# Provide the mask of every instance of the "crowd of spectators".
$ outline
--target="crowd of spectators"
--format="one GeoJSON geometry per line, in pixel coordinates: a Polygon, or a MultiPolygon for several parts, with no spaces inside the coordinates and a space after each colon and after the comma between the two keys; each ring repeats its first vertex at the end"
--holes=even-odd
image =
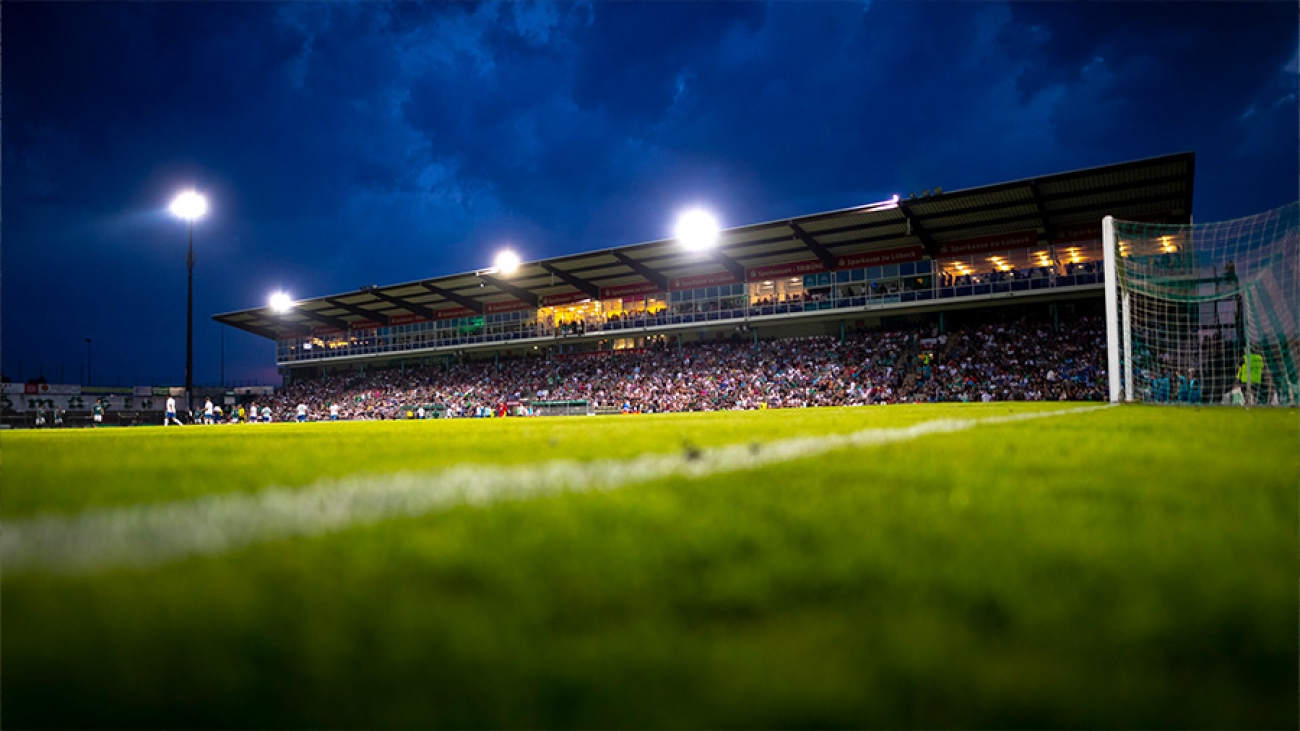
{"type": "Polygon", "coordinates": [[[843,338],[827,336],[754,341],[746,337],[678,346],[662,339],[650,348],[615,355],[582,353],[548,359],[539,357],[335,373],[293,383],[263,401],[270,404],[276,421],[294,419],[299,404],[306,404],[310,419],[330,418],[331,405],[337,405],[340,419],[402,419],[421,404],[438,405],[448,417],[476,416],[538,402],[582,400],[596,406],[640,413],[926,402],[1037,400],[1104,400],[1105,330],[1100,316],[1080,316],[1058,328],[1031,318],[940,332],[934,326],[854,333],[843,338]]]}

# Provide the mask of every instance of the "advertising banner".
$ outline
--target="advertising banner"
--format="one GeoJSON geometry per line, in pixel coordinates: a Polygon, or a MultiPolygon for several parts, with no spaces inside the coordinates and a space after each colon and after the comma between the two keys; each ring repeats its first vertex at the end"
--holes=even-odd
{"type": "Polygon", "coordinates": [[[1039,245],[1037,230],[1030,229],[1016,232],[976,237],[941,243],[939,247],[940,254],[946,256],[953,256],[1036,247],[1039,245]]]}
{"type": "Polygon", "coordinates": [[[754,281],[789,276],[800,276],[805,274],[822,272],[826,270],[818,258],[804,261],[748,268],[745,273],[747,281],[754,281]]]}
{"type": "Polygon", "coordinates": [[[589,299],[591,298],[583,292],[573,292],[571,293],[563,293],[544,296],[540,298],[540,305],[548,307],[574,303],[589,299]]]}
{"type": "Polygon", "coordinates": [[[467,307],[453,307],[445,309],[436,310],[436,319],[440,321],[464,317],[470,317],[479,314],[467,307]]]}
{"type": "Polygon", "coordinates": [[[130,395],[133,391],[134,386],[84,386],[79,389],[84,394],[100,395],[117,394],[130,395]]]}
{"type": "Polygon", "coordinates": [[[376,329],[386,326],[381,323],[369,320],[361,320],[350,323],[350,330],[361,330],[376,329]]]}
{"type": "Polygon", "coordinates": [[[602,300],[609,299],[615,299],[633,295],[641,295],[657,293],[661,290],[653,283],[646,282],[644,283],[639,283],[600,288],[600,297],[602,300]]]}
{"type": "Polygon", "coordinates": [[[1102,227],[1101,220],[1064,226],[1058,229],[1052,243],[1062,244],[1086,241],[1099,241],[1102,236],[1102,227]]]}
{"type": "Polygon", "coordinates": [[[531,309],[531,305],[526,302],[518,300],[505,300],[507,301],[491,302],[485,304],[485,312],[488,314],[493,314],[510,312],[531,309]]]}
{"type": "MultiPolygon", "coordinates": [[[[1102,237],[1102,221],[1098,219],[1093,221],[1089,221],[1063,226],[1057,229],[1053,244],[1065,244],[1082,242],[1100,241],[1102,237]]],[[[1120,217],[1124,220],[1158,224],[1167,223],[1173,220],[1173,212],[1166,211],[1155,213],[1120,217]]]]}
{"type": "Polygon", "coordinates": [[[715,273],[672,278],[669,281],[669,289],[673,291],[689,290],[697,288],[742,283],[731,271],[724,271],[715,273]]]}
{"type": "Polygon", "coordinates": [[[391,326],[411,324],[424,322],[428,322],[428,319],[416,314],[406,314],[389,317],[389,325],[391,326]]]}
{"type": "Polygon", "coordinates": [[[886,249],[836,257],[836,270],[852,269],[922,260],[925,250],[919,245],[912,246],[886,249]]]}

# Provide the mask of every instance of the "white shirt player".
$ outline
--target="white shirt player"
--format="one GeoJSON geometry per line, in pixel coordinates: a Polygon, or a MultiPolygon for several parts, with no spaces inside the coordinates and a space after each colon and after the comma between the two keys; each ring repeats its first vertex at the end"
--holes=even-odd
{"type": "Polygon", "coordinates": [[[297,416],[299,422],[303,422],[306,420],[307,412],[307,406],[301,402],[297,407],[297,416]]]}
{"type": "Polygon", "coordinates": [[[166,411],[169,416],[174,415],[176,410],[176,405],[174,397],[168,397],[166,404],[166,411]]]}
{"type": "Polygon", "coordinates": [[[337,419],[339,415],[339,408],[336,402],[330,405],[330,414],[332,419],[337,419]]]}

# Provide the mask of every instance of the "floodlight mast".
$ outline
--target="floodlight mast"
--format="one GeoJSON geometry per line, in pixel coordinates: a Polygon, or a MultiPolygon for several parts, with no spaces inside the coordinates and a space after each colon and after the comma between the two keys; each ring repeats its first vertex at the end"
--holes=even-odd
{"type": "Polygon", "coordinates": [[[194,191],[190,190],[179,195],[174,199],[170,207],[171,212],[178,217],[187,220],[189,224],[188,250],[186,259],[188,276],[187,287],[187,329],[185,385],[187,411],[193,412],[192,392],[193,384],[193,269],[195,260],[193,244],[194,221],[204,215],[207,209],[206,200],[194,191]]]}

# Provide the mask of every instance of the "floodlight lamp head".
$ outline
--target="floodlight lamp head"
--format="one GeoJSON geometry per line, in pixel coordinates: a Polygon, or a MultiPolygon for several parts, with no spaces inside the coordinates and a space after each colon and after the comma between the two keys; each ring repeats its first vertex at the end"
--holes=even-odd
{"type": "Polygon", "coordinates": [[[520,264],[520,257],[513,250],[506,249],[498,253],[494,262],[496,270],[501,274],[505,276],[510,276],[516,272],[520,264]]]}
{"type": "Polygon", "coordinates": [[[278,313],[284,313],[292,307],[292,298],[286,292],[277,292],[272,294],[269,300],[269,305],[274,312],[278,313]]]}
{"type": "Polygon", "coordinates": [[[170,210],[175,216],[189,221],[193,221],[203,216],[207,211],[206,198],[192,190],[179,194],[170,205],[170,210]]]}
{"type": "Polygon", "coordinates": [[[701,209],[693,209],[682,214],[678,219],[675,231],[675,236],[684,248],[691,251],[703,251],[711,248],[716,244],[719,234],[719,227],[715,218],[709,213],[701,209]]]}

